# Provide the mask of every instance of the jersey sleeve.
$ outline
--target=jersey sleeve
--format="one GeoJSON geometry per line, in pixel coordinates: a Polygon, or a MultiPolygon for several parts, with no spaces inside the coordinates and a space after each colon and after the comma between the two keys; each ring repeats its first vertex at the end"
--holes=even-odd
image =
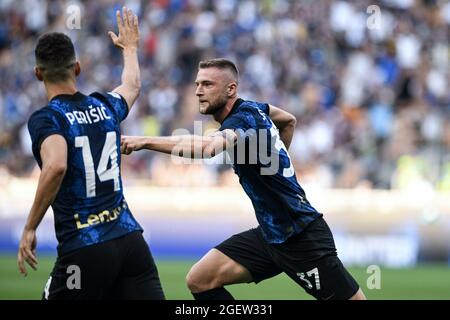
{"type": "Polygon", "coordinates": [[[249,118],[251,115],[246,112],[239,112],[241,113],[237,113],[233,114],[226,119],[225,120],[222,124],[219,130],[221,131],[227,129],[238,130],[242,130],[246,131],[247,130],[251,127],[249,122],[249,118]]]}
{"type": "Polygon", "coordinates": [[[265,103],[264,104],[260,104],[259,107],[266,115],[269,115],[270,111],[270,107],[269,104],[265,103]]]}
{"type": "Polygon", "coordinates": [[[120,122],[126,119],[127,115],[128,115],[129,109],[128,105],[125,99],[119,94],[115,92],[111,92],[103,93],[95,92],[90,94],[90,96],[100,100],[102,102],[108,105],[108,107],[112,108],[112,109],[117,116],[120,122]]]}
{"type": "Polygon", "coordinates": [[[28,122],[28,128],[29,132],[32,142],[32,148],[33,154],[39,165],[41,165],[40,150],[41,145],[44,140],[49,136],[54,134],[58,134],[64,136],[64,130],[62,125],[55,114],[49,109],[44,108],[32,114],[28,122]]]}

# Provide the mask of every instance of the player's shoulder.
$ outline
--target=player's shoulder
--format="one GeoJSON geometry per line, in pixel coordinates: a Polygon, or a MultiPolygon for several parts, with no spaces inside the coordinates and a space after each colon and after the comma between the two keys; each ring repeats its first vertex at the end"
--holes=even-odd
{"type": "Polygon", "coordinates": [[[122,99],[122,97],[121,95],[117,93],[112,91],[110,92],[102,92],[94,91],[96,92],[92,92],[89,96],[100,100],[108,100],[109,98],[122,99]]]}
{"type": "Polygon", "coordinates": [[[128,104],[127,103],[123,96],[118,93],[113,91],[103,93],[101,92],[94,92],[89,95],[90,97],[95,99],[109,108],[114,111],[119,119],[119,121],[123,121],[127,117],[129,110],[128,104]]]}
{"type": "Polygon", "coordinates": [[[100,92],[96,91],[88,95],[92,98],[100,101],[101,102],[109,105],[117,103],[125,103],[126,105],[125,99],[118,93],[113,91],[105,92],[100,92]]]}
{"type": "Polygon", "coordinates": [[[48,105],[33,112],[30,116],[27,123],[27,127],[33,141],[34,138],[51,131],[54,132],[54,131],[61,132],[63,131],[64,125],[63,121],[61,117],[56,110],[55,110],[48,105]]]}
{"type": "Polygon", "coordinates": [[[268,113],[269,105],[268,103],[260,102],[249,100],[243,100],[239,107],[239,110],[243,112],[259,113],[261,111],[265,113],[268,113]]]}
{"type": "Polygon", "coordinates": [[[260,124],[266,120],[266,115],[268,115],[268,105],[264,103],[248,100],[239,99],[231,112],[225,119],[221,126],[221,130],[230,128],[235,129],[239,128],[244,130],[258,127],[260,124]]]}
{"type": "Polygon", "coordinates": [[[54,117],[55,113],[56,112],[52,109],[50,104],[47,105],[38,109],[31,114],[29,118],[28,123],[29,125],[35,122],[38,122],[46,118],[54,117]]]}

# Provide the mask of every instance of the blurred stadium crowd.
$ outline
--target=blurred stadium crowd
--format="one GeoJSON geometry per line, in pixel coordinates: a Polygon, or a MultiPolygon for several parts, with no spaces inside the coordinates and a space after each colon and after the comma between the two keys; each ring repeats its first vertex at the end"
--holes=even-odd
{"type": "MultiPolygon", "coordinates": [[[[438,0],[401,0],[379,1],[380,15],[373,25],[367,25],[371,14],[366,11],[373,1],[203,0],[103,1],[88,1],[0,0],[0,178],[10,175],[28,177],[35,168],[26,126],[27,119],[32,112],[47,103],[43,86],[33,78],[34,48],[38,35],[48,31],[66,32],[74,41],[82,69],[78,89],[85,93],[111,90],[119,83],[122,65],[120,52],[112,46],[106,31],[115,29],[115,10],[125,4],[139,14],[141,30],[141,48],[140,53],[142,92],[135,108],[123,125],[123,133],[133,135],[170,135],[175,129],[184,128],[193,132],[194,120],[202,120],[204,129],[217,127],[210,118],[199,115],[193,82],[200,59],[225,56],[237,62],[241,72],[240,96],[277,105],[295,114],[298,120],[294,139],[290,149],[301,183],[334,188],[414,188],[418,191],[431,189],[450,190],[450,2],[438,0]],[[80,30],[67,28],[68,8],[73,3],[81,9],[80,30]]],[[[146,178],[158,185],[226,184],[231,171],[223,165],[175,165],[166,157],[143,151],[124,161],[126,176],[146,178]]]]}

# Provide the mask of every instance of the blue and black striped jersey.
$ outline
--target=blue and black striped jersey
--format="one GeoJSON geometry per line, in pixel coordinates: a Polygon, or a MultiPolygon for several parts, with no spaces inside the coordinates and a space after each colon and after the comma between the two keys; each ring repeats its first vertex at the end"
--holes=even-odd
{"type": "Polygon", "coordinates": [[[232,161],[235,172],[238,176],[241,185],[251,200],[255,210],[256,216],[265,238],[270,243],[284,243],[290,236],[300,233],[311,222],[322,215],[308,201],[304,191],[298,182],[292,163],[287,150],[280,138],[278,130],[269,116],[269,105],[261,103],[238,99],[230,113],[221,124],[220,130],[231,129],[237,133],[238,141],[233,149],[227,151],[232,161]]]}
{"type": "Polygon", "coordinates": [[[106,94],[96,93],[87,96],[78,92],[73,95],[58,95],[51,100],[46,107],[40,109],[32,114],[27,125],[32,141],[33,155],[41,168],[40,145],[49,135],[58,134],[65,138],[68,148],[67,170],[59,191],[52,205],[54,215],[56,235],[58,242],[58,253],[65,253],[86,246],[117,238],[133,231],[142,229],[133,216],[123,196],[120,168],[121,161],[120,152],[120,122],[124,120],[128,113],[128,107],[126,102],[119,94],[112,92],[106,94]]]}

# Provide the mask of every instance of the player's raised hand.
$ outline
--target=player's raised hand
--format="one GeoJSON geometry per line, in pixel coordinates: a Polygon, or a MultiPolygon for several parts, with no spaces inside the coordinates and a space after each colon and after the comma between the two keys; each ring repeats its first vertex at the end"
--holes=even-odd
{"type": "Polygon", "coordinates": [[[17,260],[19,271],[25,276],[27,276],[27,271],[25,267],[25,261],[35,270],[37,270],[37,266],[38,262],[36,257],[36,253],[35,251],[37,242],[36,237],[35,230],[25,229],[20,242],[17,260]]]}
{"type": "Polygon", "coordinates": [[[114,32],[110,31],[108,33],[112,40],[115,46],[123,49],[128,48],[138,48],[139,44],[139,34],[138,19],[137,15],[134,15],[133,12],[125,7],[123,7],[122,12],[122,16],[119,10],[116,11],[116,15],[119,34],[118,33],[118,37],[114,32]]]}
{"type": "Polygon", "coordinates": [[[141,150],[145,145],[145,137],[133,136],[122,136],[121,139],[121,153],[124,154],[128,155],[135,151],[141,150]]]}

